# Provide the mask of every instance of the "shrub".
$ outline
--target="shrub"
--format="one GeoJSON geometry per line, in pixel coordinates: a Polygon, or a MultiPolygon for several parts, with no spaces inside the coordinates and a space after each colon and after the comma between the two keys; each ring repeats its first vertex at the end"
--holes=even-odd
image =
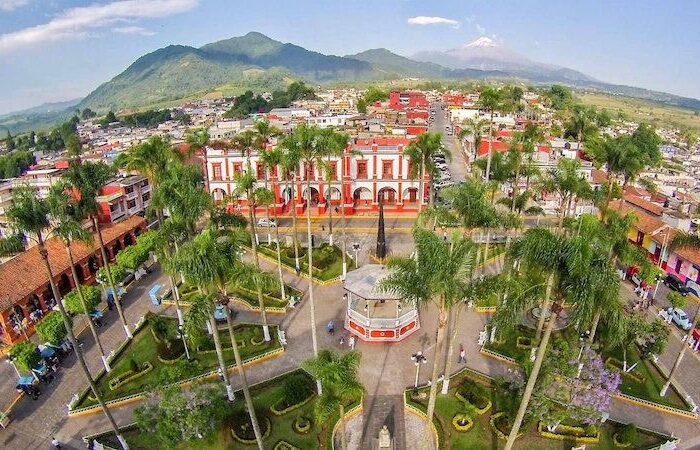
{"type": "Polygon", "coordinates": [[[295,420],[293,424],[294,431],[298,433],[303,434],[308,433],[311,429],[312,425],[312,421],[308,418],[302,416],[298,416],[295,420]]]}
{"type": "Polygon", "coordinates": [[[169,341],[168,330],[169,332],[168,323],[168,319],[162,316],[156,315],[152,315],[148,317],[148,321],[154,334],[154,336],[158,342],[165,342],[167,346],[171,345],[166,341],[169,341]]]}
{"type": "Polygon", "coordinates": [[[10,350],[10,357],[21,370],[29,371],[38,364],[41,359],[36,347],[31,341],[25,340],[13,345],[10,350]]]}
{"type": "MultiPolygon", "coordinates": [[[[56,345],[60,345],[66,337],[68,331],[67,330],[60,312],[56,311],[50,311],[36,326],[36,331],[41,340],[56,345]]],[[[71,322],[70,317],[68,322],[71,322]]]]}
{"type": "Polygon", "coordinates": [[[283,394],[283,407],[286,408],[299,403],[310,397],[313,393],[313,388],[310,379],[305,375],[300,373],[291,375],[285,379],[282,390],[283,394]]]}
{"type": "MultiPolygon", "coordinates": [[[[255,436],[251,420],[247,410],[242,409],[233,413],[231,417],[231,431],[234,439],[246,444],[255,442],[255,436]]],[[[269,436],[271,429],[271,423],[264,411],[256,409],[256,414],[261,433],[264,439],[269,436]]]]}
{"type": "Polygon", "coordinates": [[[83,307],[82,303],[75,289],[65,295],[63,299],[66,309],[72,314],[86,314],[97,308],[101,301],[101,293],[99,287],[93,285],[79,287],[85,301],[85,305],[87,308],[87,312],[83,307]]]}
{"type": "Polygon", "coordinates": [[[130,361],[130,370],[135,373],[138,373],[140,369],[140,367],[137,361],[133,358],[131,358],[130,361]]]}
{"type": "Polygon", "coordinates": [[[598,432],[597,426],[593,425],[587,425],[583,428],[585,436],[597,436],[598,432]]]}
{"type": "Polygon", "coordinates": [[[624,426],[616,433],[618,441],[623,444],[630,444],[634,442],[637,438],[638,432],[636,425],[631,423],[624,426]]]}
{"type": "Polygon", "coordinates": [[[184,346],[181,340],[177,339],[172,341],[158,343],[157,352],[158,356],[161,360],[170,361],[174,360],[182,356],[185,351],[184,346]]]}

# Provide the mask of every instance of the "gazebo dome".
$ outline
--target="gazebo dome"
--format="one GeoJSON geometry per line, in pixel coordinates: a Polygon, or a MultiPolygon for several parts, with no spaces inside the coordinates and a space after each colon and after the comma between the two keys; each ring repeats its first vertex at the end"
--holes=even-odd
{"type": "Polygon", "coordinates": [[[344,285],[345,289],[353,294],[366,300],[401,300],[400,296],[392,293],[379,291],[378,285],[390,272],[384,265],[374,264],[369,264],[347,273],[344,285]]]}

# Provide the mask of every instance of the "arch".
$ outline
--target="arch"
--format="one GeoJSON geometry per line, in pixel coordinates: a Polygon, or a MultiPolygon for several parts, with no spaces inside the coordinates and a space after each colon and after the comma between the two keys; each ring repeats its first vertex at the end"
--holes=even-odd
{"type": "MultiPolygon", "coordinates": [[[[311,191],[311,206],[318,206],[318,205],[320,201],[320,195],[318,190],[314,187],[310,187],[311,191]]],[[[305,202],[307,201],[308,195],[309,190],[308,189],[304,189],[303,194],[302,193],[305,202]]]]}
{"type": "Polygon", "coordinates": [[[13,307],[14,315],[15,315],[21,320],[25,319],[26,317],[24,310],[20,305],[16,304],[13,307]]]}
{"type": "Polygon", "coordinates": [[[142,231],[143,230],[139,227],[138,227],[134,229],[134,235],[137,237],[141,235],[142,231]]]}
{"type": "Polygon", "coordinates": [[[90,275],[95,275],[99,267],[98,261],[95,255],[93,255],[88,258],[87,266],[89,271],[90,271],[90,275]]]}
{"type": "Polygon", "coordinates": [[[292,192],[292,187],[289,186],[285,186],[281,191],[281,197],[283,201],[284,204],[288,203],[291,199],[293,191],[292,192]]]}
{"type": "Polygon", "coordinates": [[[41,310],[41,304],[38,298],[35,294],[32,294],[29,298],[27,302],[26,307],[28,311],[30,314],[35,311],[40,310],[41,310]]]}
{"type": "Polygon", "coordinates": [[[358,187],[353,193],[353,203],[356,205],[368,205],[372,203],[373,197],[372,193],[369,188],[363,187],[358,187]]]}
{"type": "Polygon", "coordinates": [[[332,201],[340,201],[341,199],[341,191],[336,187],[331,187],[326,189],[324,195],[326,199],[330,199],[332,201]]]}
{"type": "Polygon", "coordinates": [[[59,282],[59,290],[62,294],[66,293],[71,290],[71,285],[69,276],[65,272],[60,275],[59,282]]]}
{"type": "Polygon", "coordinates": [[[78,282],[80,283],[84,282],[84,281],[86,277],[85,275],[83,266],[77,263],[74,267],[76,271],[78,282]]]}
{"type": "Polygon", "coordinates": [[[418,188],[414,187],[411,187],[404,189],[402,196],[404,204],[405,203],[411,204],[414,203],[418,203],[418,188]]]}
{"type": "Polygon", "coordinates": [[[112,246],[112,252],[115,259],[116,257],[116,256],[120,250],[119,246],[119,242],[117,240],[112,246]]]}
{"type": "Polygon", "coordinates": [[[226,195],[226,193],[223,189],[219,188],[215,188],[212,192],[213,198],[215,203],[217,204],[221,203],[224,199],[226,195]]]}
{"type": "Polygon", "coordinates": [[[390,187],[385,187],[380,189],[378,193],[378,200],[382,201],[385,205],[392,205],[396,203],[397,199],[397,194],[396,190],[390,187]]]}
{"type": "Polygon", "coordinates": [[[124,247],[129,246],[134,244],[134,240],[133,236],[129,233],[127,233],[124,237],[124,247]]]}

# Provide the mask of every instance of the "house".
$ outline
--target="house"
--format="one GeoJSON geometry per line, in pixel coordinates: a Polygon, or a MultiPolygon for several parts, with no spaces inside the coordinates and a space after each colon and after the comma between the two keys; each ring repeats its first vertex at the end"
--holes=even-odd
{"type": "Polygon", "coordinates": [[[151,195],[151,186],[148,179],[141,175],[127,175],[129,176],[118,177],[110,181],[102,187],[101,196],[97,197],[98,204],[100,208],[99,218],[101,223],[113,223],[135,215],[144,216],[146,210],[150,203],[151,195]]]}

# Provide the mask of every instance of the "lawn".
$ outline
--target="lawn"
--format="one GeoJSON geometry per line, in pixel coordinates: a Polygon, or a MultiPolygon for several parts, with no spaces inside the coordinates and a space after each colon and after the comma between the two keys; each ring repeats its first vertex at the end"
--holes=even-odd
{"type": "MultiPolygon", "coordinates": [[[[342,250],[338,247],[334,245],[323,244],[313,250],[313,277],[321,281],[326,281],[334,279],[342,275],[342,250]]],[[[282,264],[292,270],[295,270],[295,258],[293,246],[280,246],[282,264]]],[[[258,247],[261,253],[270,258],[277,260],[276,245],[260,244],[258,247]]],[[[308,273],[308,257],[306,253],[306,247],[299,246],[300,267],[303,273],[308,273]]],[[[354,261],[346,254],[347,271],[354,269],[354,261]]]]}
{"type": "MultiPolygon", "coordinates": [[[[478,374],[465,370],[452,378],[448,395],[438,395],[436,405],[436,427],[441,434],[442,449],[458,449],[491,450],[504,447],[505,442],[496,435],[489,422],[491,415],[497,413],[504,403],[504,394],[495,388],[490,387],[490,383],[478,374]],[[470,414],[474,421],[474,425],[468,432],[458,432],[451,423],[453,417],[457,414],[465,411],[464,403],[455,394],[462,383],[479,384],[485,388],[493,404],[492,408],[482,415],[470,414]]],[[[537,431],[537,427],[534,423],[525,429],[521,428],[522,436],[516,441],[515,448],[525,450],[553,450],[568,449],[576,445],[574,441],[562,441],[542,437],[537,431]]],[[[608,449],[612,450],[616,448],[612,440],[612,436],[622,425],[609,421],[600,426],[600,441],[596,444],[586,444],[587,449],[608,449]]],[[[639,430],[636,440],[630,448],[639,449],[651,448],[665,442],[664,437],[653,433],[644,432],[639,430]]],[[[419,400],[411,400],[410,391],[407,391],[408,402],[424,411],[427,407],[427,398],[419,400]]],[[[427,392],[428,388],[424,388],[420,391],[427,392]]]]}
{"type": "MultiPolygon", "coordinates": [[[[259,309],[257,291],[253,288],[246,288],[234,285],[232,282],[227,285],[227,292],[230,296],[235,297],[245,302],[253,309],[259,309]]],[[[288,300],[282,300],[280,290],[276,289],[263,291],[263,302],[266,308],[270,307],[277,308],[286,308],[288,305],[288,300]]],[[[187,285],[180,286],[181,301],[183,305],[187,305],[188,297],[196,294],[196,290],[187,285]]],[[[300,298],[303,294],[298,290],[290,286],[285,284],[285,293],[288,297],[292,295],[296,296],[300,298]]]]}
{"type": "MultiPolygon", "coordinates": [[[[279,416],[272,413],[270,407],[280,401],[284,396],[284,381],[287,377],[298,376],[305,378],[311,388],[316,388],[313,380],[307,373],[300,369],[290,373],[251,387],[251,393],[256,409],[259,413],[258,420],[262,422],[261,415],[270,420],[270,435],[264,439],[265,448],[272,449],[276,443],[283,440],[302,450],[329,449],[330,429],[338,419],[337,415],[324,424],[319,424],[313,421],[313,409],[318,397],[314,396],[312,400],[298,408],[279,416]],[[312,419],[311,429],[306,434],[300,434],[294,430],[293,423],[299,416],[312,419]]],[[[255,444],[249,445],[242,444],[234,439],[231,434],[232,423],[229,419],[219,430],[201,440],[184,442],[176,448],[180,450],[194,450],[204,448],[217,450],[224,449],[256,448],[255,444]]],[[[125,437],[133,449],[152,449],[157,450],[166,448],[158,443],[153,436],[143,433],[136,427],[131,427],[125,430],[125,437]]],[[[242,394],[239,390],[236,394],[237,399],[231,408],[231,417],[244,412],[244,404],[242,398],[242,394]]],[[[97,439],[102,443],[115,445],[114,438],[111,433],[107,433],[97,439]]]]}
{"type": "MultiPolygon", "coordinates": [[[[629,377],[623,375],[620,387],[621,393],[679,409],[689,411],[689,407],[678,392],[674,389],[669,389],[667,396],[662,398],[659,394],[660,390],[666,380],[656,367],[650,361],[643,361],[638,364],[632,373],[643,376],[644,382],[640,383],[629,377]]],[[[521,364],[529,358],[531,349],[519,347],[516,342],[518,336],[534,339],[535,330],[520,325],[517,330],[500,336],[501,340],[493,343],[487,341],[485,348],[505,356],[511,357],[521,364]]],[[[561,339],[566,339],[570,345],[578,346],[577,337],[573,327],[569,327],[564,330],[552,333],[552,340],[561,339]]],[[[635,347],[628,351],[628,366],[639,361],[639,353],[635,347]]],[[[606,352],[602,355],[604,360],[611,356],[622,361],[622,349],[617,349],[612,352],[606,352]]],[[[550,346],[554,343],[550,341],[550,346]]]]}
{"type": "MultiPolygon", "coordinates": [[[[183,357],[174,363],[164,364],[158,357],[158,344],[148,321],[136,334],[112,363],[112,372],[101,375],[95,382],[105,401],[113,400],[156,388],[165,384],[177,382],[218,369],[218,363],[212,340],[208,334],[199,350],[189,347],[193,361],[189,362],[183,357]],[[132,360],[142,367],[147,363],[151,364],[152,370],[114,389],[109,386],[110,381],[132,369],[132,360]]],[[[241,358],[244,360],[282,347],[275,337],[269,342],[256,343],[262,340],[262,327],[257,325],[240,324],[235,326],[236,338],[240,348],[241,358]]],[[[220,336],[226,364],[234,364],[234,358],[229,336],[225,325],[220,325],[220,336]]],[[[81,408],[98,404],[86,393],[75,408],[81,408]]],[[[175,335],[177,326],[176,319],[168,317],[167,322],[170,337],[175,335]]],[[[277,336],[276,327],[271,326],[271,336],[277,336]]]]}

